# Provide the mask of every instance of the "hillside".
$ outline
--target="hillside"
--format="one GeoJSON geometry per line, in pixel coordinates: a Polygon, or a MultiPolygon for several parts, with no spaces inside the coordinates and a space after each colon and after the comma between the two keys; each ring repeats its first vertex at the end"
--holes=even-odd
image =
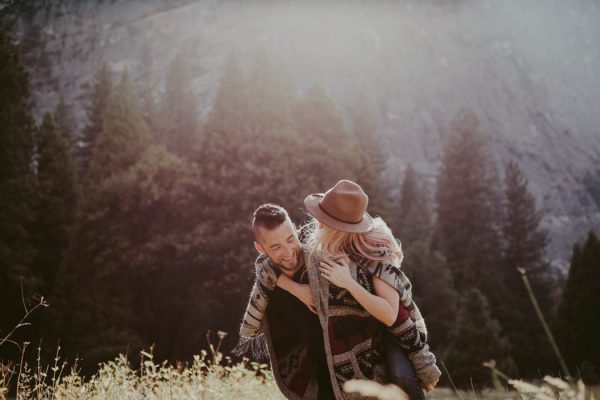
{"type": "Polygon", "coordinates": [[[136,81],[151,86],[162,80],[169,63],[178,52],[184,52],[194,67],[194,87],[201,99],[199,114],[207,114],[227,55],[234,51],[247,66],[259,47],[287,68],[300,92],[316,82],[325,86],[348,113],[359,95],[365,95],[377,116],[378,134],[388,157],[384,174],[393,195],[401,180],[401,173],[407,162],[412,162],[419,173],[427,177],[433,188],[448,125],[460,108],[472,109],[480,119],[481,129],[489,135],[490,153],[499,167],[509,160],[518,160],[529,179],[530,187],[545,215],[544,224],[550,231],[549,259],[564,272],[572,243],[583,238],[590,228],[600,228],[600,116],[597,111],[600,94],[600,4],[592,1],[459,1],[421,1],[335,2],[328,4],[316,1],[175,1],[157,0],[135,1],[67,0],[32,3],[18,23],[16,36],[24,45],[25,59],[32,73],[36,116],[54,108],[62,96],[72,107],[79,126],[85,121],[83,94],[100,65],[106,61],[115,72],[127,68],[136,81]]]}

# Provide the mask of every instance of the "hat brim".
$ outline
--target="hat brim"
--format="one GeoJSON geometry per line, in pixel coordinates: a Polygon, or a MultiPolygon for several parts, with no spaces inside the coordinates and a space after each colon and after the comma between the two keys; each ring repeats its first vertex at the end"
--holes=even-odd
{"type": "Polygon", "coordinates": [[[329,215],[321,208],[319,204],[324,195],[323,193],[318,193],[307,196],[304,201],[304,204],[307,211],[320,222],[333,228],[340,231],[352,233],[362,233],[367,232],[373,229],[374,225],[372,217],[368,213],[364,212],[363,219],[358,223],[349,223],[341,221],[329,215]]]}

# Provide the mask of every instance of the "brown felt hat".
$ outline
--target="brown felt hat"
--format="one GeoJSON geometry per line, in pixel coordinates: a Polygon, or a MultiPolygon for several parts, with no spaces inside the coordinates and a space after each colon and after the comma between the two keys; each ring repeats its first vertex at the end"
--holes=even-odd
{"type": "Polygon", "coordinates": [[[324,193],[317,193],[307,196],[304,201],[306,209],[310,214],[322,223],[340,231],[355,233],[361,233],[370,231],[373,227],[373,221],[366,211],[368,203],[368,197],[359,185],[349,180],[341,180],[324,193]]]}

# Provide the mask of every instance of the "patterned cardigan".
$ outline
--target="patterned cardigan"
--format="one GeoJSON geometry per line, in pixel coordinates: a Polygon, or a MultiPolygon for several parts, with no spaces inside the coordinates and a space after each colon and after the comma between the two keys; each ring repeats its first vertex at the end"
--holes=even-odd
{"type": "MultiPolygon", "coordinates": [[[[381,352],[381,336],[384,325],[372,317],[352,296],[347,290],[337,287],[321,277],[317,268],[318,260],[311,259],[305,248],[309,282],[323,331],[325,350],[333,388],[337,399],[355,399],[354,395],[342,392],[341,386],[346,381],[354,378],[374,380],[383,383],[387,380],[381,352]]],[[[239,354],[250,350],[255,357],[262,358],[268,353],[276,381],[283,394],[290,399],[315,399],[318,388],[314,374],[314,364],[307,354],[306,345],[295,340],[294,332],[285,332],[285,327],[267,319],[267,308],[270,294],[275,287],[280,272],[265,256],[260,256],[256,263],[256,279],[240,330],[240,343],[235,351],[239,354]]],[[[365,259],[356,253],[349,251],[350,271],[354,279],[370,292],[374,294],[373,277],[375,276],[385,281],[397,290],[400,296],[399,312],[395,323],[387,329],[407,354],[415,369],[417,377],[424,384],[434,383],[442,374],[435,364],[436,360],[425,341],[427,333],[423,318],[412,300],[410,282],[395,263],[391,261],[373,262],[365,259]]]]}

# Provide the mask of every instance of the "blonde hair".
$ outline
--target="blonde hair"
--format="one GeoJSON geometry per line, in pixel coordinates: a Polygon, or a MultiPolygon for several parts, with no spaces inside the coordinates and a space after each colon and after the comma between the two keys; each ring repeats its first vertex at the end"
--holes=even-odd
{"type": "Polygon", "coordinates": [[[321,223],[314,218],[306,225],[307,231],[307,243],[311,252],[311,256],[323,259],[329,259],[338,261],[343,260],[348,260],[347,252],[354,248],[362,256],[367,259],[375,261],[382,261],[391,257],[398,265],[402,262],[403,256],[401,245],[394,237],[391,230],[380,216],[373,219],[374,225],[370,231],[362,233],[353,233],[340,231],[329,226],[321,223]]]}

